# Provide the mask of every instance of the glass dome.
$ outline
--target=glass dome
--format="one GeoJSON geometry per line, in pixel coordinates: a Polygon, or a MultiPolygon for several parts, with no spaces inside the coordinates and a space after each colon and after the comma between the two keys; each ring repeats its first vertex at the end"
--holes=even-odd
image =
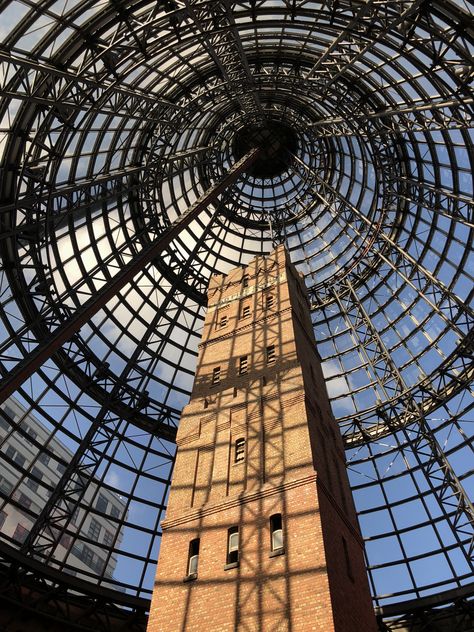
{"type": "Polygon", "coordinates": [[[180,412],[190,395],[210,276],[243,264],[283,242],[306,281],[317,343],[333,408],[346,444],[348,471],[366,545],[367,566],[375,605],[383,616],[400,612],[414,599],[471,593],[474,566],[472,437],[473,271],[473,33],[471,3],[464,1],[228,1],[4,0],[0,4],[0,223],[0,369],[4,384],[26,360],[39,356],[27,378],[12,386],[3,399],[0,426],[2,556],[26,569],[49,568],[66,591],[71,582],[108,595],[110,602],[144,609],[151,593],[175,451],[174,438],[180,412]],[[45,352],[53,337],[98,296],[206,192],[256,143],[263,148],[257,162],[243,172],[110,298],[104,299],[81,327],[71,330],[58,352],[45,352]]]}

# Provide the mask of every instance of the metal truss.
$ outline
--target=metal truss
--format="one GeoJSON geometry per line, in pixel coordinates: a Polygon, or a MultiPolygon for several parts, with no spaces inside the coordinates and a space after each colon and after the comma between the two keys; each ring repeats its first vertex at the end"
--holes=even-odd
{"type": "Polygon", "coordinates": [[[122,117],[143,118],[169,123],[174,115],[180,111],[181,107],[165,99],[157,98],[144,91],[139,91],[104,81],[100,72],[94,73],[87,71],[73,73],[27,57],[0,51],[0,63],[2,82],[0,90],[6,97],[35,103],[39,106],[52,107],[58,120],[72,125],[77,111],[90,111],[91,107],[98,113],[122,117]],[[166,117],[164,111],[170,112],[166,117]]]}
{"type": "Polygon", "coordinates": [[[448,591],[439,595],[426,597],[410,603],[404,604],[404,609],[400,609],[397,605],[387,606],[377,610],[379,628],[381,632],[389,632],[399,630],[406,630],[410,631],[448,628],[453,632],[465,632],[471,628],[474,617],[474,610],[472,600],[472,586],[466,586],[465,588],[455,591],[448,591]]]}
{"type": "Polygon", "coordinates": [[[473,118],[473,99],[464,99],[439,102],[434,101],[430,103],[408,107],[393,108],[380,112],[369,114],[340,117],[329,120],[321,120],[311,124],[311,129],[313,129],[320,135],[329,137],[359,134],[370,136],[392,133],[397,134],[423,132],[432,132],[445,130],[468,129],[472,126],[473,118]]]}
{"type": "Polygon", "coordinates": [[[86,0],[52,4],[0,0],[0,376],[5,398],[0,415],[0,463],[17,475],[12,488],[0,486],[0,512],[21,511],[32,526],[23,544],[2,533],[4,599],[71,629],[144,629],[144,599],[152,590],[154,560],[170,481],[179,413],[191,390],[209,278],[270,251],[274,243],[284,243],[305,280],[312,305],[312,317],[332,405],[344,439],[351,481],[366,543],[368,572],[381,630],[439,626],[444,615],[460,628],[472,616],[469,584],[472,579],[473,506],[466,493],[472,473],[473,286],[472,260],[473,190],[472,5],[468,2],[308,0],[250,1],[167,0],[158,3],[86,0]],[[271,177],[258,177],[244,164],[235,180],[224,179],[234,163],[239,129],[281,125],[295,135],[290,154],[281,153],[271,177]],[[102,490],[121,492],[123,511],[117,518],[99,510],[96,501],[102,490]],[[100,545],[106,566],[78,568],[74,554],[100,545]],[[89,533],[91,521],[99,517],[113,525],[114,536],[99,544],[89,533]],[[20,465],[11,455],[15,439],[32,446],[31,459],[20,465]],[[31,480],[44,496],[40,508],[22,505],[31,480]],[[62,466],[58,484],[38,475],[47,461],[62,466]],[[33,419],[49,431],[44,443],[27,433],[33,419]],[[73,456],[60,459],[51,446],[62,441],[73,456]],[[83,619],[71,622],[79,602],[89,605],[83,619]],[[123,537],[135,543],[133,552],[120,543],[123,537]]]}
{"type": "Polygon", "coordinates": [[[104,589],[100,591],[92,587],[90,583],[71,578],[69,583],[65,583],[63,574],[46,567],[42,563],[31,560],[26,561],[24,557],[2,543],[0,547],[0,573],[2,588],[0,600],[4,612],[11,612],[2,621],[3,629],[8,632],[18,629],[18,620],[15,614],[16,607],[21,609],[23,623],[67,626],[67,629],[105,631],[121,626],[132,632],[142,632],[146,624],[147,600],[129,596],[123,594],[120,600],[114,591],[104,589]]]}
{"type": "MultiPolygon", "coordinates": [[[[43,313],[42,318],[47,320],[49,325],[52,329],[50,335],[46,339],[39,343],[33,352],[17,365],[2,381],[0,388],[0,402],[2,403],[28,378],[85,324],[138,273],[151,262],[198,216],[202,209],[206,207],[223,191],[239,178],[243,170],[254,162],[258,155],[258,149],[254,149],[237,162],[228,171],[225,178],[203,194],[190,208],[148,246],[144,248],[128,263],[124,262],[119,272],[93,296],[81,305],[66,319],[56,322],[43,313]]],[[[30,340],[30,324],[22,335],[30,340]]]]}
{"type": "Polygon", "coordinates": [[[203,6],[201,2],[192,0],[184,0],[187,12],[196,25],[202,38],[203,43],[225,79],[230,96],[238,102],[244,115],[252,122],[261,123],[265,117],[258,95],[257,91],[232,13],[231,2],[227,0],[219,0],[215,2],[207,3],[203,6]]]}
{"type": "MultiPolygon", "coordinates": [[[[144,389],[147,376],[139,371],[141,357],[145,354],[148,340],[144,339],[141,346],[136,348],[120,376],[87,432],[82,439],[71,460],[33,525],[21,547],[22,552],[49,561],[70,524],[77,507],[83,500],[88,487],[94,482],[101,464],[102,455],[108,452],[116,442],[117,429],[121,423],[124,415],[113,415],[113,401],[124,402],[128,390],[133,386],[135,397],[134,404],[136,408],[146,410],[151,403],[148,394],[144,389]]],[[[180,275],[166,301],[160,305],[153,318],[148,331],[149,336],[158,329],[172,301],[180,300],[175,294],[179,281],[185,277],[187,269],[182,269],[180,275]]],[[[172,441],[176,439],[174,435],[155,427],[154,432],[172,441]]],[[[197,255],[205,240],[205,232],[192,253],[193,257],[197,255]]],[[[173,323],[167,324],[168,336],[172,332],[173,323]]],[[[109,373],[109,367],[103,367],[102,372],[109,373]]]]}
{"type": "MultiPolygon", "coordinates": [[[[474,573],[474,507],[469,497],[445,455],[434,434],[425,421],[425,414],[411,393],[374,326],[349,279],[346,279],[333,289],[334,296],[359,351],[365,355],[368,364],[387,403],[377,407],[377,414],[385,426],[384,433],[389,434],[401,433],[405,441],[401,450],[402,456],[407,449],[415,458],[419,467],[425,474],[438,501],[448,515],[454,512],[449,521],[454,535],[463,548],[470,567],[474,573]]],[[[362,434],[369,440],[371,434],[370,429],[361,429],[362,434]]],[[[381,432],[379,426],[375,432],[381,432]]]]}

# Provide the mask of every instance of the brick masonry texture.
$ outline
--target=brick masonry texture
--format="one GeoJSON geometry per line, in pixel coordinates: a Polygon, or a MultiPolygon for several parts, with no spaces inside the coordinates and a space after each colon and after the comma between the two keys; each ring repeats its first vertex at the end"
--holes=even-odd
{"type": "Polygon", "coordinates": [[[246,267],[210,279],[209,300],[191,401],[183,411],[177,439],[178,451],[166,518],[147,632],[291,632],[375,632],[376,627],[364,563],[362,543],[345,467],[343,445],[331,411],[313,335],[309,309],[302,281],[281,245],[268,257],[258,257],[246,267]],[[283,548],[272,552],[270,517],[281,513],[283,532],[283,548]],[[228,528],[239,528],[239,563],[227,564],[228,528]],[[197,576],[187,577],[190,542],[198,537],[200,543],[197,576]],[[236,441],[245,441],[242,461],[236,458],[236,441]]]}

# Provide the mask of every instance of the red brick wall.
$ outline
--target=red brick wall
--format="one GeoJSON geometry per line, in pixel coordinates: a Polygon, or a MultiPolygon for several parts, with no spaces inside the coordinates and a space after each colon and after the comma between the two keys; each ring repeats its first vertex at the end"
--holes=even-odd
{"type": "Polygon", "coordinates": [[[376,629],[365,571],[360,536],[345,469],[342,441],[331,413],[314,340],[308,307],[300,278],[288,262],[282,246],[266,259],[257,257],[245,270],[237,269],[226,276],[212,278],[209,290],[209,306],[203,333],[193,395],[182,416],[178,437],[178,454],[163,535],[155,589],[150,613],[149,632],[203,631],[274,631],[369,632],[376,629]],[[226,568],[227,532],[234,525],[240,528],[240,557],[238,567],[226,568]],[[283,517],[284,551],[271,556],[270,516],[279,512],[283,517]],[[185,581],[190,540],[201,538],[197,579],[185,581]],[[246,439],[245,460],[234,463],[235,440],[246,439]],[[266,349],[275,344],[275,362],[266,365],[266,349]],[[240,357],[247,356],[248,373],[239,375],[240,357]],[[220,366],[220,384],[212,385],[213,368],[220,366]],[[250,317],[242,318],[242,306],[250,306],[250,317]],[[242,285],[242,275],[249,275],[248,288],[242,285]],[[273,295],[273,305],[267,309],[267,295],[273,295]]]}

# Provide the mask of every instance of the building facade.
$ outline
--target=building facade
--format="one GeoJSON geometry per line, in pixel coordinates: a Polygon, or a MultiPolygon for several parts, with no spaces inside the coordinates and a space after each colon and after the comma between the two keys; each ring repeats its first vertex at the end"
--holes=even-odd
{"type": "MultiPolygon", "coordinates": [[[[27,413],[16,399],[10,397],[0,411],[0,453],[2,457],[2,468],[0,474],[0,496],[10,497],[13,501],[0,500],[0,532],[3,539],[17,547],[21,546],[52,491],[56,486],[72,457],[72,451],[55,437],[50,437],[50,432],[31,414],[27,413]],[[22,435],[15,431],[16,426],[22,427],[22,435]]],[[[109,547],[119,548],[123,536],[116,519],[123,514],[125,505],[119,494],[104,488],[99,489],[99,483],[93,479],[86,489],[83,507],[78,506],[65,532],[58,535],[58,541],[52,555],[51,565],[61,567],[70,575],[75,575],[91,580],[95,575],[103,573],[106,578],[112,578],[117,564],[117,555],[109,553],[109,547]],[[89,506],[94,507],[94,511],[85,511],[89,506]]]]}
{"type": "Polygon", "coordinates": [[[211,279],[208,294],[209,301],[191,401],[183,411],[178,436],[178,453],[163,535],[148,630],[153,632],[250,630],[368,632],[376,629],[364,562],[362,542],[345,469],[343,444],[330,408],[316,346],[304,285],[282,245],[267,257],[257,257],[248,266],[211,279]]]}

